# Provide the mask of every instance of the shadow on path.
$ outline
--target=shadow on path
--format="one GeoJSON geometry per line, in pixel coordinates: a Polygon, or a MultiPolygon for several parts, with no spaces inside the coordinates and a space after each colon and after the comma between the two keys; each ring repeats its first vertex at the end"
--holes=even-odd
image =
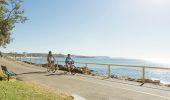
{"type": "Polygon", "coordinates": [[[17,74],[17,75],[30,74],[43,74],[48,72],[45,71],[37,71],[33,72],[29,72],[17,74]]]}
{"type": "Polygon", "coordinates": [[[60,73],[53,73],[45,75],[46,76],[53,76],[57,75],[58,76],[65,75],[67,74],[62,72],[60,73]]]}

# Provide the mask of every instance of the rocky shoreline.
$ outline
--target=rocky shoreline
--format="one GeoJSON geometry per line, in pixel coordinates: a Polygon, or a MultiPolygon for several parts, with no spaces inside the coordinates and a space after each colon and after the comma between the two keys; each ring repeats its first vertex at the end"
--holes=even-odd
{"type": "MultiPolygon", "coordinates": [[[[90,75],[94,76],[98,76],[102,77],[107,78],[107,75],[102,75],[104,74],[94,72],[94,70],[91,70],[87,67],[76,67],[76,69],[74,70],[76,73],[90,75]]],[[[109,76],[113,79],[123,80],[128,81],[132,81],[136,82],[143,83],[142,80],[143,79],[137,79],[126,76],[121,76],[121,77],[114,75],[109,76]]],[[[159,80],[145,79],[145,83],[148,83],[156,85],[165,86],[170,87],[170,84],[164,84],[160,82],[162,81],[159,80]]],[[[37,66],[43,67],[46,68],[47,66],[47,64],[36,64],[31,62],[23,61],[24,63],[31,64],[37,66]]],[[[56,68],[58,65],[59,70],[67,71],[67,70],[63,65],[59,65],[55,64],[56,68]]]]}

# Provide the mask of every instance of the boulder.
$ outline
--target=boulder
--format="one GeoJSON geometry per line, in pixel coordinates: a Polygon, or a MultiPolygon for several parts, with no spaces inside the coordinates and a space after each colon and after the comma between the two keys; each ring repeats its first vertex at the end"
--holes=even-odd
{"type": "Polygon", "coordinates": [[[36,65],[36,64],[31,62],[25,61],[22,62],[29,64],[36,65]]]}
{"type": "Polygon", "coordinates": [[[114,75],[109,76],[112,78],[118,79],[118,76],[114,75]]]}
{"type": "Polygon", "coordinates": [[[122,80],[126,80],[130,79],[130,78],[126,76],[121,76],[123,77],[118,77],[118,79],[122,80]]]}
{"type": "Polygon", "coordinates": [[[133,78],[129,78],[128,81],[135,81],[135,79],[133,78]]]}
{"type": "MultiPolygon", "coordinates": [[[[91,74],[91,71],[87,68],[89,67],[76,67],[74,70],[75,73],[86,74],[91,74]]],[[[67,71],[68,70],[65,66],[61,65],[58,65],[59,69],[60,70],[67,71]]],[[[54,65],[57,66],[57,65],[58,64],[54,65]]]]}
{"type": "MultiPolygon", "coordinates": [[[[160,84],[160,80],[157,80],[145,79],[145,83],[151,83],[156,84],[160,84]]],[[[142,82],[142,79],[137,79],[136,82],[142,82]]]]}
{"type": "Polygon", "coordinates": [[[83,74],[91,74],[91,70],[88,69],[88,67],[82,67],[81,69],[83,74]]]}

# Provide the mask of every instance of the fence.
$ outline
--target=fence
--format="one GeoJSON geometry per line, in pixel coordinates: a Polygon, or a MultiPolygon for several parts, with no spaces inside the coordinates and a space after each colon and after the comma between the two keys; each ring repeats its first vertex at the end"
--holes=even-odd
{"type": "MultiPolygon", "coordinates": [[[[134,68],[140,68],[141,69],[142,81],[144,84],[145,82],[145,77],[146,71],[144,70],[149,69],[154,69],[165,70],[169,70],[170,72],[170,68],[161,67],[157,66],[140,66],[132,65],[118,64],[106,64],[98,63],[84,62],[74,62],[78,64],[84,64],[87,68],[89,64],[90,65],[100,65],[104,66],[108,68],[107,71],[108,69],[108,73],[107,78],[109,79],[111,76],[111,67],[116,67],[114,66],[119,67],[134,68]]],[[[56,61],[58,66],[59,62],[65,63],[63,62],[65,61],[56,61]]]]}
{"type": "MultiPolygon", "coordinates": [[[[83,62],[74,62],[78,64],[83,64],[87,67],[89,65],[99,65],[106,66],[108,69],[108,73],[107,78],[109,79],[111,76],[111,67],[117,66],[120,67],[137,68],[140,68],[142,73],[141,72],[142,78],[142,82],[145,83],[145,72],[146,74],[145,69],[153,69],[166,70],[170,70],[170,68],[161,67],[151,66],[141,66],[129,65],[115,64],[105,64],[97,63],[83,62]]],[[[64,64],[64,61],[57,61],[57,65],[60,63],[58,62],[63,62],[64,64]]]]}

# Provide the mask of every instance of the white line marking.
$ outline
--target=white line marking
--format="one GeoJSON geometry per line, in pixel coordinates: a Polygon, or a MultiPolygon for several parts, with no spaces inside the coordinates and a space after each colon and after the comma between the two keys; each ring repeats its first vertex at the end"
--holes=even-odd
{"type": "Polygon", "coordinates": [[[154,96],[167,99],[170,99],[170,97],[163,96],[155,94],[144,92],[130,89],[125,88],[117,87],[107,84],[98,83],[90,81],[77,78],[70,77],[70,78],[79,80],[84,81],[91,83],[99,84],[102,85],[109,86],[115,88],[122,89],[126,90],[140,93],[154,96]]]}
{"type": "Polygon", "coordinates": [[[86,99],[78,95],[75,94],[71,96],[75,97],[74,98],[74,100],[86,100],[86,99]]]}

